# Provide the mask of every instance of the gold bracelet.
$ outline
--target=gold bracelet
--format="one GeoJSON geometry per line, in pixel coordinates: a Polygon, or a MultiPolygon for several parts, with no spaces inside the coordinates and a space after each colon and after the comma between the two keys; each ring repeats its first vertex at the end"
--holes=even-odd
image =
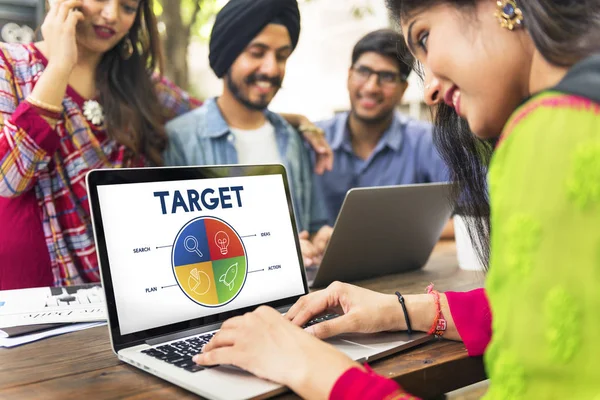
{"type": "Polygon", "coordinates": [[[299,131],[304,133],[305,132],[309,132],[321,135],[324,135],[325,133],[322,129],[316,126],[307,124],[303,124],[298,127],[298,129],[299,131]]]}
{"type": "Polygon", "coordinates": [[[28,96],[25,100],[34,106],[50,112],[53,113],[61,114],[63,110],[63,107],[54,106],[41,101],[36,99],[31,96],[28,96]]]}

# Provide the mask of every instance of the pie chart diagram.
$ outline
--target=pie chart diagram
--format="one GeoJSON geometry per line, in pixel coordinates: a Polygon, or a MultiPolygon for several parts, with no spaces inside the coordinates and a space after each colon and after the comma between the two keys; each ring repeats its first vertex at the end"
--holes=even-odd
{"type": "Polygon", "coordinates": [[[177,284],[185,295],[196,303],[208,307],[217,307],[225,305],[234,299],[242,290],[247,277],[247,259],[245,247],[237,231],[225,221],[218,218],[205,216],[193,219],[185,224],[176,236],[173,246],[172,255],[172,268],[177,284]]]}
{"type": "Polygon", "coordinates": [[[209,292],[211,286],[210,277],[203,271],[199,271],[195,268],[190,271],[190,275],[188,278],[188,287],[196,294],[201,296],[209,292]]]}

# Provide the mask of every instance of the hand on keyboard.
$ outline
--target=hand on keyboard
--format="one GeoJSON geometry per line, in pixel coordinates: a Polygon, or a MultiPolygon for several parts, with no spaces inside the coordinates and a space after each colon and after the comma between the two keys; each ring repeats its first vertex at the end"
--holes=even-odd
{"type": "Polygon", "coordinates": [[[202,352],[203,347],[204,347],[216,333],[211,333],[193,337],[192,337],[179,341],[158,346],[142,351],[142,353],[166,362],[180,368],[182,368],[190,372],[196,372],[210,367],[206,366],[200,366],[192,361],[192,357],[202,352]]]}
{"type": "Polygon", "coordinates": [[[311,293],[299,299],[287,312],[285,316],[296,325],[304,326],[315,317],[334,310],[340,314],[337,318],[329,320],[322,320],[321,323],[309,325],[307,331],[319,338],[323,339],[346,333],[370,333],[402,330],[406,329],[406,323],[397,296],[379,293],[370,290],[347,284],[336,282],[325,289],[311,293]]]}
{"type": "Polygon", "coordinates": [[[229,319],[223,323],[219,331],[204,349],[203,353],[193,358],[198,363],[204,365],[209,364],[234,365],[263,378],[288,386],[303,397],[314,398],[316,394],[306,392],[306,386],[322,388],[329,394],[334,383],[343,372],[354,366],[358,366],[352,360],[329,344],[317,339],[284,318],[281,313],[271,308],[262,306],[253,312],[229,319]],[[303,378],[313,374],[317,377],[307,386],[303,378]]]}
{"type": "Polygon", "coordinates": [[[303,324],[302,328],[307,328],[313,325],[339,317],[340,315],[336,313],[329,313],[313,319],[309,321],[304,325],[303,324]]]}

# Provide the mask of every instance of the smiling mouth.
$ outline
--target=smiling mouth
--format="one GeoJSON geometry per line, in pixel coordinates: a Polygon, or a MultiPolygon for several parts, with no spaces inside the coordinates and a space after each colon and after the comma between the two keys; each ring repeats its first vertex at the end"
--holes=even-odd
{"type": "Polygon", "coordinates": [[[262,94],[266,94],[270,93],[277,88],[276,87],[276,86],[271,83],[272,82],[262,81],[257,81],[252,84],[258,89],[258,91],[262,94]]]}
{"type": "Polygon", "coordinates": [[[445,93],[444,98],[444,102],[449,106],[453,107],[453,97],[458,88],[456,85],[454,85],[445,93]]]}
{"type": "Polygon", "coordinates": [[[281,81],[278,77],[273,77],[262,74],[253,74],[245,79],[245,83],[249,85],[255,85],[263,89],[268,89],[272,88],[279,89],[281,86],[281,81]]]}
{"type": "Polygon", "coordinates": [[[449,106],[455,109],[458,114],[460,115],[460,106],[461,92],[459,88],[455,85],[453,85],[446,93],[444,96],[444,102],[449,106]]]}
{"type": "Polygon", "coordinates": [[[459,90],[455,90],[452,96],[452,104],[455,109],[457,108],[460,100],[460,94],[461,94],[459,90]]]}
{"type": "Polygon", "coordinates": [[[103,39],[108,39],[113,37],[116,33],[113,29],[103,26],[94,25],[93,27],[95,32],[97,36],[103,39]]]}
{"type": "Polygon", "coordinates": [[[254,84],[260,88],[267,89],[273,88],[273,85],[269,82],[261,81],[259,81],[254,84]]]}
{"type": "Polygon", "coordinates": [[[365,104],[365,102],[368,107],[373,107],[380,104],[382,102],[380,99],[372,97],[364,96],[359,95],[358,98],[359,102],[365,104]]]}

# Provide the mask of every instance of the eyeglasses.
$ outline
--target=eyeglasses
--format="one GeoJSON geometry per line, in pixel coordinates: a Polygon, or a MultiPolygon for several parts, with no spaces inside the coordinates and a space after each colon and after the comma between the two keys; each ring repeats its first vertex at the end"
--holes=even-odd
{"type": "Polygon", "coordinates": [[[398,73],[390,71],[376,71],[368,67],[364,66],[359,66],[357,67],[352,67],[353,77],[358,84],[363,84],[367,82],[373,74],[377,75],[377,81],[379,85],[389,87],[395,87],[401,80],[401,75],[398,73]]]}

